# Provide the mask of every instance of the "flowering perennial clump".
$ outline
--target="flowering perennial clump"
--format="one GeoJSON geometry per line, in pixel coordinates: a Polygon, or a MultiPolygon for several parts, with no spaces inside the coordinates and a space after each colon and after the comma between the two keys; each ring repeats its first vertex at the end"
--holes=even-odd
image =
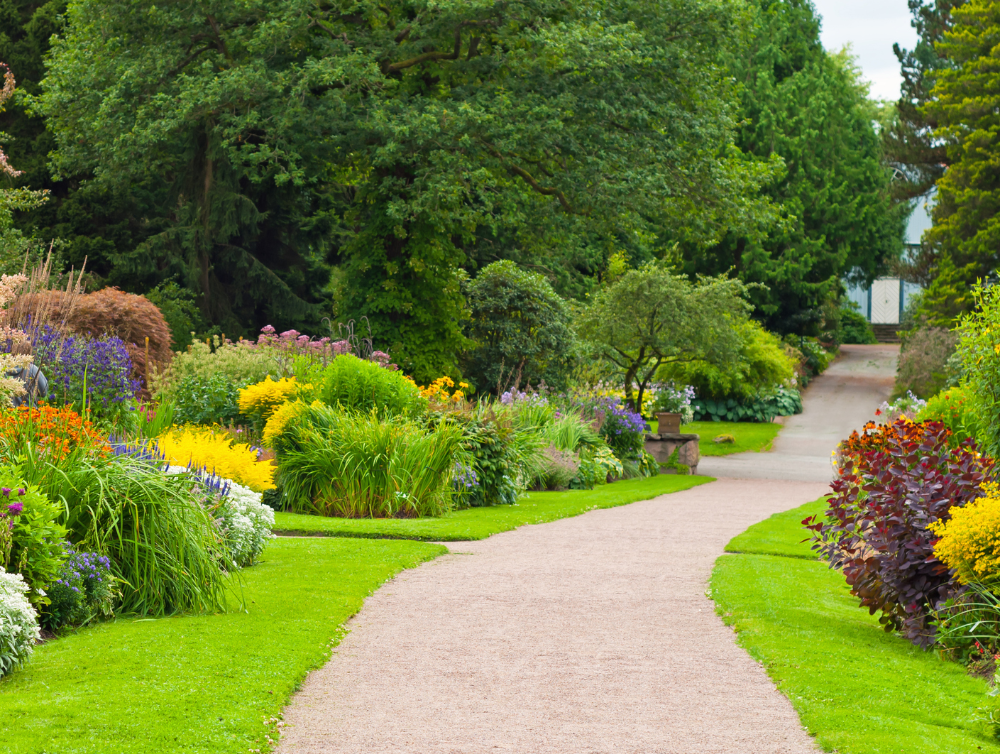
{"type": "Polygon", "coordinates": [[[441,403],[458,402],[463,401],[470,384],[464,382],[458,382],[458,388],[452,392],[449,391],[456,386],[454,382],[450,377],[442,376],[435,380],[428,386],[419,388],[420,395],[428,400],[441,403]]]}
{"type": "Polygon", "coordinates": [[[29,659],[40,636],[37,613],[26,596],[30,589],[20,574],[7,573],[0,568],[0,677],[23,664],[29,659]]]}
{"type": "MultiPolygon", "coordinates": [[[[274,411],[267,421],[262,434],[262,442],[268,447],[273,448],[294,418],[309,405],[302,401],[290,401],[283,404],[274,411]]],[[[314,400],[314,404],[321,403],[314,400]]]]}
{"type": "MultiPolygon", "coordinates": [[[[0,363],[0,406],[11,406],[13,396],[22,395],[25,391],[23,382],[16,377],[8,376],[30,366],[33,360],[30,354],[15,354],[17,344],[27,343],[28,337],[24,332],[5,326],[0,326],[0,363]]],[[[0,310],[4,309],[12,302],[27,279],[25,275],[1,275],[0,280],[0,310]]],[[[0,151],[0,170],[4,164],[2,151],[0,151]]]]}
{"type": "Polygon", "coordinates": [[[108,336],[95,339],[77,335],[64,335],[47,326],[33,335],[33,345],[37,360],[49,381],[49,391],[53,400],[83,409],[83,397],[86,392],[87,408],[99,416],[118,414],[131,408],[132,402],[141,389],[141,382],[132,378],[133,366],[127,344],[120,337],[108,336]]]}
{"type": "Polygon", "coordinates": [[[262,423],[266,422],[277,409],[285,403],[293,399],[301,393],[312,389],[312,384],[299,384],[295,378],[282,378],[276,381],[267,376],[265,380],[239,390],[238,406],[242,414],[262,423]]]}
{"type": "Polygon", "coordinates": [[[934,556],[955,571],[959,581],[966,584],[972,581],[993,581],[1000,573],[1000,485],[991,483],[983,486],[983,495],[965,506],[951,510],[951,519],[931,523],[927,528],[940,537],[934,545],[934,556]]]}
{"type": "Polygon", "coordinates": [[[170,463],[185,467],[204,468],[209,472],[247,486],[257,493],[274,487],[273,478],[274,467],[267,461],[259,462],[259,449],[245,444],[233,443],[230,434],[214,429],[187,426],[162,434],[156,441],[159,450],[170,463]]]}
{"type": "Polygon", "coordinates": [[[48,629],[52,630],[65,625],[82,625],[96,616],[111,617],[116,594],[116,581],[111,572],[111,563],[108,557],[97,553],[77,551],[68,542],[65,546],[66,557],[58,578],[48,588],[49,605],[44,612],[43,622],[48,629]]]}
{"type": "Polygon", "coordinates": [[[15,490],[3,486],[0,490],[0,568],[9,565],[11,551],[13,544],[13,531],[15,523],[14,519],[23,513],[24,505],[22,499],[26,493],[26,489],[22,487],[15,490]],[[16,495],[11,502],[11,494],[16,495]]]}
{"type": "Polygon", "coordinates": [[[30,444],[50,455],[55,460],[63,459],[76,449],[81,447],[110,452],[110,447],[105,437],[94,430],[90,421],[84,419],[71,408],[46,406],[36,408],[23,406],[0,412],[0,436],[2,440],[0,455],[18,455],[21,449],[30,444]]]}

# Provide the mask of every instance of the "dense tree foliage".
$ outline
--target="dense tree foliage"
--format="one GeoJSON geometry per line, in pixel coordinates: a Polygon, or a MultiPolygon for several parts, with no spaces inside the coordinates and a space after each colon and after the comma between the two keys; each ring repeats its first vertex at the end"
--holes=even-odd
{"type": "Polygon", "coordinates": [[[343,8],[309,0],[181,5],[74,0],[68,7],[68,29],[55,41],[39,107],[56,137],[55,165],[62,175],[93,174],[92,184],[116,193],[129,186],[147,192],[161,227],[116,263],[150,278],[182,274],[201,293],[202,310],[216,324],[270,317],[308,318],[325,282],[319,269],[325,259],[342,266],[340,314],[369,318],[375,336],[421,376],[448,365],[461,343],[459,269],[477,238],[549,227],[549,236],[599,241],[666,227],[693,239],[711,239],[724,227],[756,220],[760,206],[756,186],[767,170],[742,158],[731,141],[730,80],[717,64],[720,48],[734,46],[743,15],[736,0],[690,0],[513,4],[499,1],[355,3],[343,8]]]}
{"type": "Polygon", "coordinates": [[[579,333],[596,348],[597,354],[616,366],[624,382],[626,399],[631,407],[641,406],[644,392],[661,367],[667,365],[699,362],[716,365],[734,364],[739,361],[743,344],[743,327],[752,307],[745,301],[746,289],[740,281],[722,277],[701,279],[695,284],[660,263],[651,263],[629,271],[596,292],[578,319],[579,333]]]}
{"type": "Polygon", "coordinates": [[[745,54],[734,55],[731,65],[736,79],[743,83],[741,114],[743,118],[736,144],[744,151],[763,159],[779,155],[785,165],[784,175],[769,186],[766,193],[785,208],[784,222],[765,236],[748,236],[732,231],[717,247],[691,247],[686,253],[688,270],[716,274],[732,268],[744,282],[765,285],[752,289],[750,295],[764,324],[781,333],[814,334],[821,323],[823,303],[839,296],[843,276],[854,282],[870,282],[901,252],[905,210],[892,204],[890,193],[891,171],[884,165],[876,125],[879,115],[847,54],[826,54],[819,41],[819,21],[807,0],[760,0],[755,36],[745,54]]]}
{"type": "Polygon", "coordinates": [[[939,72],[930,99],[922,110],[939,125],[934,136],[945,144],[950,167],[938,181],[937,199],[933,212],[934,225],[924,238],[933,256],[932,282],[921,301],[934,322],[949,323],[956,315],[974,308],[973,292],[975,280],[993,278],[1000,260],[1000,177],[995,168],[996,156],[1000,148],[1000,97],[996,85],[1000,72],[1000,0],[972,0],[952,11],[953,25],[936,48],[953,63],[939,72]]]}
{"type": "Polygon", "coordinates": [[[685,274],[718,274],[732,268],[749,289],[759,320],[780,332],[810,333],[844,277],[871,279],[898,250],[902,222],[891,206],[874,121],[880,118],[846,57],[826,55],[818,41],[818,22],[807,0],[543,0],[526,6],[501,0],[403,0],[330,3],[323,0],[208,0],[170,5],[148,0],[0,0],[0,58],[13,66],[23,93],[0,118],[11,160],[24,171],[7,184],[51,191],[43,206],[17,210],[16,255],[56,237],[62,259],[128,291],[151,293],[164,308],[179,344],[191,328],[240,335],[267,324],[317,332],[323,319],[368,321],[376,343],[421,381],[464,366],[468,309],[463,281],[499,259],[543,275],[560,294],[582,299],[607,279],[612,257],[637,268],[652,260],[683,261],[685,274]]]}

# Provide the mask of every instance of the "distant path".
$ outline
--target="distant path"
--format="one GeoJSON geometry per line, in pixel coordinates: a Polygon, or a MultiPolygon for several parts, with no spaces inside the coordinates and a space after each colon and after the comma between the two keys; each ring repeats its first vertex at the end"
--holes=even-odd
{"type": "Polygon", "coordinates": [[[700,474],[717,477],[814,481],[828,481],[832,478],[831,453],[839,441],[874,418],[874,411],[892,392],[899,346],[891,344],[842,346],[840,356],[823,375],[816,378],[804,392],[804,412],[787,418],[769,453],[746,453],[717,457],[703,457],[698,468],[700,474]]]}
{"type": "Polygon", "coordinates": [[[705,592],[712,565],[730,538],[769,515],[819,497],[828,488],[830,451],[837,441],[867,418],[888,391],[888,365],[895,355],[883,347],[845,347],[845,356],[807,391],[805,413],[789,422],[772,452],[703,461],[700,468],[749,474],[764,469],[807,477],[806,481],[729,479],[651,500],[500,534],[483,541],[451,544],[452,554],[400,575],[368,599],[330,663],[311,674],[288,708],[279,754],[360,753],[465,754],[803,754],[816,751],[790,705],[717,617],[705,592]]]}

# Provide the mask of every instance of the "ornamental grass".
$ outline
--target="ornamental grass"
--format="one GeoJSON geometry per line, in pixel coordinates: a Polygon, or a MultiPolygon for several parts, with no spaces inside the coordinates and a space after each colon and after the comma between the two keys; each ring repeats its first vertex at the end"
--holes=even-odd
{"type": "Polygon", "coordinates": [[[364,415],[318,403],[300,407],[296,421],[288,425],[276,447],[280,481],[292,512],[354,518],[378,518],[440,516],[451,508],[451,477],[462,436],[459,427],[446,422],[428,430],[412,422],[398,418],[380,419],[375,410],[364,415]]]}

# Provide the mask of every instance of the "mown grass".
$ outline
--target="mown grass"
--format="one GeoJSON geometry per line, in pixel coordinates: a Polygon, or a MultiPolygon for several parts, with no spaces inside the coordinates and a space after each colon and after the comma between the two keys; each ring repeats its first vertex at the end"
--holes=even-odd
{"type": "MultiPolygon", "coordinates": [[[[771,423],[695,422],[681,426],[681,433],[691,433],[700,435],[699,448],[702,456],[721,456],[744,452],[756,452],[769,450],[782,425],[771,423]],[[736,441],[730,444],[718,444],[713,442],[714,438],[724,434],[731,434],[736,441]]],[[[658,433],[658,422],[654,419],[650,423],[652,433],[658,433]]]]}
{"type": "Polygon", "coordinates": [[[731,541],[726,550],[742,553],[723,555],[715,564],[710,591],[724,620],[737,630],[739,643],[756,659],[762,662],[779,689],[791,700],[803,723],[823,750],[849,754],[967,754],[971,752],[1000,752],[1000,744],[976,721],[977,709],[987,707],[986,682],[968,676],[962,666],[940,658],[880,629],[877,619],[858,607],[839,572],[814,559],[807,545],[800,544],[806,533],[796,522],[822,509],[822,502],[814,502],[759,523],[731,541]]]}
{"type": "Polygon", "coordinates": [[[6,754],[120,754],[181,751],[187,754],[243,754],[266,746],[266,735],[277,738],[271,719],[277,716],[307,672],[328,660],[331,646],[341,637],[341,625],[360,608],[363,600],[390,576],[446,552],[443,547],[425,543],[335,539],[285,539],[270,543],[260,564],[243,571],[243,594],[248,612],[138,620],[121,620],[88,628],[39,647],[31,664],[0,681],[0,704],[5,718],[0,728],[0,750],[6,754]]]}
{"type": "Polygon", "coordinates": [[[538,524],[578,515],[591,510],[619,506],[690,488],[712,480],[708,477],[677,475],[660,475],[651,478],[622,481],[600,486],[593,490],[574,490],[562,492],[533,492],[523,496],[516,505],[466,509],[438,518],[402,519],[345,519],[286,513],[276,513],[275,530],[283,533],[345,537],[412,539],[427,541],[454,541],[477,540],[527,524],[538,524]]]}

